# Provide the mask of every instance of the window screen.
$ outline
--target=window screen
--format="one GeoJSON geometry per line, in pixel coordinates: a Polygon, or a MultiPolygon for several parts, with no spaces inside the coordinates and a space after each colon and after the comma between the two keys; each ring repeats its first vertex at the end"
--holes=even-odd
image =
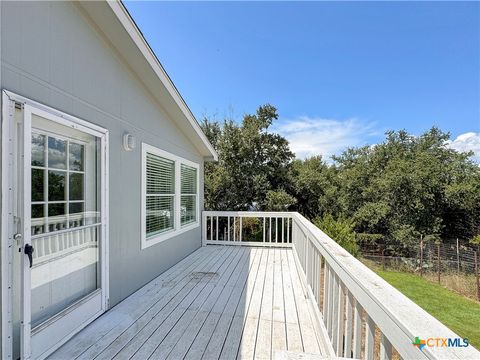
{"type": "Polygon", "coordinates": [[[146,234],[147,238],[174,228],[175,178],[175,162],[153,154],[147,153],[146,160],[146,219],[146,234]]]}
{"type": "Polygon", "coordinates": [[[183,225],[191,223],[196,221],[197,217],[197,191],[197,169],[193,167],[181,164],[181,224],[183,225]]]}

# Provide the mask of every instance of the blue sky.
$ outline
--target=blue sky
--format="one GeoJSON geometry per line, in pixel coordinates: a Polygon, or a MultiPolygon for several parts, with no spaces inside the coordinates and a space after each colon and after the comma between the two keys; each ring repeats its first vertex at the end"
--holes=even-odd
{"type": "Polygon", "coordinates": [[[419,134],[434,125],[452,133],[452,146],[462,150],[473,149],[480,161],[480,3],[430,2],[363,3],[331,2],[126,2],[126,6],[194,114],[200,121],[203,116],[240,119],[244,113],[253,113],[260,104],[269,103],[277,107],[280,117],[274,129],[286,136],[298,158],[320,153],[327,157],[348,147],[380,142],[386,130],[403,128],[414,134],[419,134]]]}

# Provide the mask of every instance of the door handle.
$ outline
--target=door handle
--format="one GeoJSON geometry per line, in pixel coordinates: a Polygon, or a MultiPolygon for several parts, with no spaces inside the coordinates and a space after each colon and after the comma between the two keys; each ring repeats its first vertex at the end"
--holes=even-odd
{"type": "Polygon", "coordinates": [[[32,246],[29,244],[25,244],[24,247],[24,254],[28,256],[29,260],[29,267],[31,268],[33,264],[33,257],[32,257],[34,250],[33,246],[32,246]]]}

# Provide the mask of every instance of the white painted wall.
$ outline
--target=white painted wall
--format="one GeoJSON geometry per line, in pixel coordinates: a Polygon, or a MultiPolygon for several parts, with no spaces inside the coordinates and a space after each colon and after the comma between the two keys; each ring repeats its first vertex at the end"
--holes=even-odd
{"type": "Polygon", "coordinates": [[[148,91],[141,81],[80,8],[70,2],[1,2],[1,88],[11,91],[108,129],[110,133],[110,223],[110,304],[114,305],[202,245],[200,227],[141,251],[141,148],[140,144],[144,142],[200,164],[200,208],[203,209],[203,161],[202,157],[180,128],[148,91]],[[129,153],[122,149],[122,137],[125,132],[133,134],[137,140],[137,148],[129,153]]]}

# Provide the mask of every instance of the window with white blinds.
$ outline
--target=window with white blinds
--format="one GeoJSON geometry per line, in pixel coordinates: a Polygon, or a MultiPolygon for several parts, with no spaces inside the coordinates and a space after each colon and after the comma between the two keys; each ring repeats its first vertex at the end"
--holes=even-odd
{"type": "Polygon", "coordinates": [[[197,217],[197,173],[197,169],[193,167],[183,164],[181,164],[181,224],[185,225],[196,221],[197,217]]]}
{"type": "Polygon", "coordinates": [[[163,232],[174,229],[175,209],[175,162],[147,152],[146,159],[146,233],[147,238],[151,237],[163,232]]]}
{"type": "Polygon", "coordinates": [[[192,162],[146,144],[142,144],[142,159],[143,175],[142,192],[143,196],[142,205],[142,249],[195,227],[199,226],[198,213],[199,205],[198,186],[199,178],[198,164],[192,162]]]}

